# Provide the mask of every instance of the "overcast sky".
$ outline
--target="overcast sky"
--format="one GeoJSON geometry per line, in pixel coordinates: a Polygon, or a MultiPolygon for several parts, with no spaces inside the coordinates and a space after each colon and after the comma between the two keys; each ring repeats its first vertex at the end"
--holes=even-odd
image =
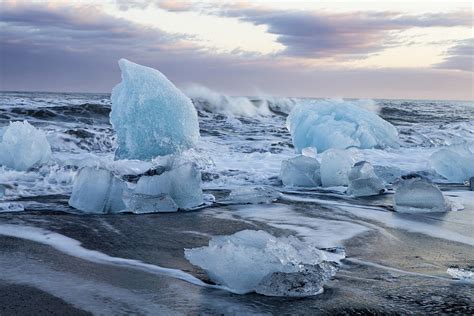
{"type": "Polygon", "coordinates": [[[160,70],[180,88],[195,83],[233,95],[258,95],[336,97],[449,99],[473,100],[473,8],[471,2],[413,0],[409,2],[373,1],[314,1],[310,2],[258,1],[154,1],[150,0],[82,1],[0,1],[0,90],[88,92],[108,92],[121,80],[117,60],[122,57],[160,70]]]}

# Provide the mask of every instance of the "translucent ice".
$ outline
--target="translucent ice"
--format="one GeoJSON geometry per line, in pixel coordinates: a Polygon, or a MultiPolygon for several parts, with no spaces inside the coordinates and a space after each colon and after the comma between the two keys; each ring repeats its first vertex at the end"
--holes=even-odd
{"type": "Polygon", "coordinates": [[[326,151],[322,154],[321,163],[321,178],[322,186],[326,187],[337,186],[344,186],[349,184],[349,180],[348,176],[354,162],[354,160],[351,151],[347,150],[337,149],[331,149],[326,151]]]}
{"type": "Polygon", "coordinates": [[[143,194],[157,197],[161,195],[168,195],[176,204],[180,209],[190,209],[198,206],[203,203],[203,196],[201,186],[201,174],[195,163],[184,163],[180,164],[174,164],[170,170],[166,171],[159,175],[151,176],[145,176],[140,178],[135,189],[134,193],[139,194],[143,194]]]}
{"type": "Polygon", "coordinates": [[[308,147],[315,147],[319,153],[328,149],[333,148],[343,149],[351,147],[366,148],[371,148],[398,147],[398,134],[396,128],[373,112],[359,106],[357,101],[339,100],[313,100],[300,103],[290,113],[287,119],[287,128],[291,132],[293,143],[298,153],[301,153],[302,149],[308,147]]]}
{"type": "Polygon", "coordinates": [[[275,201],[280,197],[280,193],[270,187],[259,186],[257,187],[241,187],[233,189],[229,195],[228,199],[218,201],[225,204],[270,204],[275,201]]]}
{"type": "Polygon", "coordinates": [[[161,212],[176,212],[178,209],[178,207],[174,201],[169,195],[165,194],[158,195],[132,194],[125,202],[127,205],[127,212],[131,212],[137,214],[143,214],[161,212]]]}
{"type": "Polygon", "coordinates": [[[282,163],[280,175],[282,181],[285,186],[298,187],[315,187],[321,185],[320,166],[319,162],[316,159],[301,155],[284,161],[282,163]]]}
{"type": "Polygon", "coordinates": [[[437,173],[441,175],[450,181],[461,183],[468,180],[474,176],[474,152],[471,147],[467,146],[460,146],[442,149],[432,154],[430,158],[431,165],[435,169],[437,173]]]}
{"type": "Polygon", "coordinates": [[[157,70],[136,64],[121,58],[119,65],[122,72],[122,82],[112,90],[112,111],[110,115],[110,120],[117,134],[118,149],[115,154],[118,159],[140,159],[144,160],[153,158],[159,155],[166,155],[175,153],[181,150],[193,147],[199,139],[199,129],[196,111],[190,99],[179,90],[162,74],[157,70]]]}
{"type": "Polygon", "coordinates": [[[422,178],[415,178],[417,177],[405,180],[400,183],[397,188],[394,197],[394,204],[396,212],[407,213],[445,212],[451,210],[451,206],[437,186],[422,178]]]}
{"type": "Polygon", "coordinates": [[[252,292],[275,296],[307,296],[321,293],[323,284],[335,273],[334,266],[326,264],[324,254],[321,250],[305,244],[294,237],[287,237],[277,238],[263,231],[244,230],[229,236],[223,236],[213,237],[209,242],[209,246],[192,249],[185,249],[185,256],[191,263],[204,269],[213,281],[227,287],[233,292],[241,294],[252,292]]]}
{"type": "Polygon", "coordinates": [[[100,214],[107,213],[115,213],[124,210],[126,207],[123,201],[123,193],[126,188],[125,183],[113,175],[110,171],[103,169],[98,169],[90,167],[85,167],[80,170],[74,181],[72,194],[69,201],[70,206],[86,213],[96,213],[100,214]]]}
{"type": "Polygon", "coordinates": [[[21,171],[27,170],[35,166],[48,162],[51,156],[51,147],[44,132],[31,125],[26,121],[22,122],[18,121],[16,122],[10,122],[9,127],[4,127],[0,134],[0,164],[9,168],[21,171]]]}
{"type": "Polygon", "coordinates": [[[347,192],[349,194],[356,197],[377,195],[383,193],[385,189],[384,182],[379,178],[377,176],[372,165],[366,161],[362,161],[355,164],[352,168],[349,174],[349,186],[347,192]]]}

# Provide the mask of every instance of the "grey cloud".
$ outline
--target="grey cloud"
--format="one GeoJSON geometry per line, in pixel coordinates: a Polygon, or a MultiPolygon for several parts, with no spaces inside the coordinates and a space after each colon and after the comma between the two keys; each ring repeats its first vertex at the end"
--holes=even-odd
{"type": "Polygon", "coordinates": [[[467,40],[460,41],[454,46],[448,50],[446,54],[447,56],[444,61],[436,66],[439,68],[454,69],[472,72],[474,72],[474,38],[466,39],[467,40]]]}

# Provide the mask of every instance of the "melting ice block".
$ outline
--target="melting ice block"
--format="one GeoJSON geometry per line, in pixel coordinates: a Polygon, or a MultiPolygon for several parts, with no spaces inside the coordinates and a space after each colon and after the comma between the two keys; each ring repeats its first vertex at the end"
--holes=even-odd
{"type": "Polygon", "coordinates": [[[350,147],[367,148],[371,148],[398,147],[398,134],[396,128],[391,124],[381,118],[376,114],[359,106],[357,101],[337,100],[313,100],[301,103],[294,108],[290,113],[287,119],[287,127],[291,134],[294,146],[299,154],[305,147],[315,147],[319,153],[331,148],[345,149],[350,147]]]}
{"type": "Polygon", "coordinates": [[[471,149],[469,145],[461,146],[454,146],[450,148],[444,148],[432,154],[430,158],[431,165],[435,169],[437,173],[441,175],[450,181],[461,183],[468,180],[474,176],[474,149],[474,144],[471,144],[471,149]]]}
{"type": "Polygon", "coordinates": [[[31,125],[26,121],[22,122],[18,121],[16,122],[10,122],[10,126],[0,129],[0,165],[20,171],[24,171],[41,164],[48,162],[51,156],[51,147],[44,132],[31,125]]]}
{"type": "Polygon", "coordinates": [[[165,194],[158,195],[132,194],[125,202],[127,205],[127,211],[137,214],[144,214],[160,212],[176,212],[178,209],[178,207],[174,201],[169,195],[165,194]]]}
{"type": "Polygon", "coordinates": [[[422,178],[411,178],[401,182],[397,188],[394,197],[394,204],[396,212],[407,213],[416,213],[439,212],[451,211],[451,206],[437,186],[422,178]]]}
{"type": "Polygon", "coordinates": [[[319,162],[316,159],[301,155],[284,161],[282,163],[280,175],[282,181],[285,186],[296,187],[315,187],[321,185],[320,166],[319,162]]]}
{"type": "Polygon", "coordinates": [[[352,154],[349,150],[331,149],[326,151],[322,154],[321,163],[321,178],[322,186],[326,187],[339,186],[344,186],[349,184],[349,173],[351,170],[354,160],[352,154]]]}
{"type": "Polygon", "coordinates": [[[270,204],[278,199],[281,195],[280,193],[270,187],[259,186],[257,187],[242,187],[233,189],[230,194],[228,198],[218,202],[225,204],[270,204]]]}
{"type": "Polygon", "coordinates": [[[175,153],[181,150],[193,147],[199,139],[199,130],[197,113],[190,99],[179,90],[161,73],[157,70],[136,64],[121,58],[119,65],[122,72],[122,82],[113,89],[111,97],[112,103],[112,111],[110,115],[110,120],[117,134],[118,147],[115,154],[117,159],[138,159],[145,160],[153,158],[159,155],[166,155],[175,153]]]}
{"type": "Polygon", "coordinates": [[[190,209],[198,206],[203,203],[203,195],[201,187],[201,174],[195,163],[184,163],[182,164],[174,164],[170,170],[166,171],[159,175],[141,177],[138,182],[134,192],[136,194],[141,194],[158,197],[164,195],[169,196],[180,209],[190,209]]]}
{"type": "Polygon", "coordinates": [[[126,184],[118,178],[113,175],[110,171],[103,169],[98,169],[90,167],[85,167],[80,170],[74,181],[72,194],[69,201],[70,206],[86,213],[95,213],[99,214],[120,212],[126,208],[126,207],[123,201],[123,193],[126,188],[126,184]]]}
{"type": "Polygon", "coordinates": [[[349,174],[349,185],[347,193],[356,197],[368,196],[377,195],[383,193],[385,189],[384,182],[379,178],[377,176],[372,165],[366,161],[360,161],[353,166],[349,174]]]}
{"type": "Polygon", "coordinates": [[[209,246],[191,249],[185,249],[185,256],[191,263],[204,269],[213,281],[229,288],[234,293],[243,294],[251,292],[274,296],[308,296],[321,293],[323,284],[336,273],[335,265],[326,262],[325,254],[321,250],[305,244],[294,237],[285,237],[277,238],[263,231],[244,230],[229,236],[221,236],[213,237],[209,242],[209,246]]]}

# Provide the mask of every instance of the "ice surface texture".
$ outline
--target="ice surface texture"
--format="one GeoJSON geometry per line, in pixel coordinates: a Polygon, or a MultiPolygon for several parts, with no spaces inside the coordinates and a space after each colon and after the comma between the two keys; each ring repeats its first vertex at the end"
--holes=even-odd
{"type": "Polygon", "coordinates": [[[372,165],[366,161],[360,161],[353,166],[349,174],[349,186],[347,192],[349,194],[356,197],[368,196],[377,195],[383,193],[385,190],[384,182],[379,178],[377,176],[372,165]]]}
{"type": "Polygon", "coordinates": [[[462,146],[455,146],[448,148],[444,148],[432,154],[430,158],[431,165],[435,169],[437,173],[441,175],[450,181],[461,183],[468,180],[474,176],[474,144],[466,145],[462,146]]]}
{"type": "Polygon", "coordinates": [[[287,119],[287,127],[292,136],[293,143],[298,153],[307,147],[315,147],[319,153],[331,148],[345,149],[350,147],[367,148],[373,148],[398,147],[398,134],[396,128],[373,112],[362,108],[358,106],[356,101],[338,100],[311,100],[299,104],[291,111],[287,119]]]}
{"type": "Polygon", "coordinates": [[[90,213],[104,214],[105,213],[116,213],[125,209],[126,207],[123,201],[123,193],[126,188],[125,183],[113,175],[110,171],[103,169],[98,169],[91,167],[85,167],[77,173],[73,186],[73,191],[69,201],[70,206],[83,212],[90,213]]]}
{"type": "Polygon", "coordinates": [[[110,120],[117,134],[118,147],[115,154],[117,159],[137,159],[146,160],[161,155],[172,154],[195,146],[199,138],[199,129],[197,113],[190,99],[179,90],[161,73],[157,70],[136,64],[124,59],[120,59],[119,64],[122,74],[122,82],[113,88],[111,97],[112,103],[112,111],[110,115],[110,120]]]}
{"type": "Polygon", "coordinates": [[[185,249],[185,256],[191,263],[204,269],[213,281],[227,287],[233,292],[240,294],[254,292],[274,296],[307,296],[321,293],[323,284],[336,272],[332,264],[325,262],[326,257],[321,250],[305,244],[294,237],[285,237],[277,238],[263,231],[244,230],[229,236],[221,236],[213,237],[209,242],[209,246],[192,249],[185,249]]]}
{"type": "Polygon", "coordinates": [[[296,187],[316,187],[321,185],[320,166],[319,162],[316,159],[301,155],[284,161],[282,163],[280,175],[282,181],[285,186],[296,187]]]}
{"type": "Polygon", "coordinates": [[[445,212],[451,210],[450,204],[446,199],[438,187],[427,180],[420,178],[413,178],[402,181],[397,188],[394,196],[395,204],[395,211],[403,213],[415,213],[438,212],[445,212]]]}
{"type": "Polygon", "coordinates": [[[349,184],[349,180],[348,176],[354,162],[353,155],[350,150],[335,149],[331,149],[326,151],[322,154],[321,161],[321,182],[324,187],[340,186],[344,186],[349,184]]]}
{"type": "Polygon", "coordinates": [[[44,132],[31,125],[26,121],[22,122],[19,121],[10,123],[9,127],[0,128],[0,165],[20,171],[24,171],[41,164],[48,162],[51,156],[51,147],[44,132]]]}

